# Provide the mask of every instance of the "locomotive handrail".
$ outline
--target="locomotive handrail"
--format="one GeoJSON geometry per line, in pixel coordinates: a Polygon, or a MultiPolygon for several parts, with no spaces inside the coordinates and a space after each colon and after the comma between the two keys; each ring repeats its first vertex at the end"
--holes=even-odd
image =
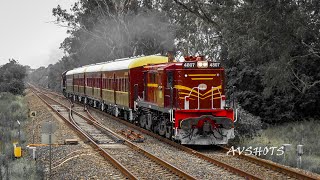
{"type": "Polygon", "coordinates": [[[238,107],[235,111],[235,116],[234,123],[237,122],[238,118],[238,107]]]}
{"type": "Polygon", "coordinates": [[[211,95],[211,99],[212,105],[212,109],[214,109],[214,105],[213,96],[213,91],[214,87],[212,85],[211,92],[212,90],[211,95]]]}
{"type": "MultiPolygon", "coordinates": [[[[223,108],[222,105],[222,95],[219,89],[220,88],[217,88],[220,96],[220,108],[222,109],[223,108]]],[[[213,99],[213,96],[212,97],[213,99]]]]}
{"type": "Polygon", "coordinates": [[[190,97],[191,94],[194,89],[198,89],[198,109],[200,109],[200,99],[199,94],[200,96],[199,88],[199,84],[197,87],[193,87],[190,92],[188,96],[184,96],[186,97],[190,97]]]}
{"type": "MultiPolygon", "coordinates": [[[[220,90],[217,85],[217,87],[212,86],[212,90],[211,88],[212,92],[211,90],[212,97],[211,95],[212,107],[213,110],[214,108],[213,104],[214,106],[213,101],[214,103],[213,98],[214,100],[213,95],[213,91],[216,87],[218,91],[220,96],[220,101],[222,101],[222,95],[220,90]]],[[[221,103],[222,105],[222,102],[221,103]]],[[[221,108],[222,110],[222,107],[221,108]]]]}
{"type": "MultiPolygon", "coordinates": [[[[200,109],[200,91],[199,93],[200,89],[200,85],[196,86],[198,87],[193,87],[190,91],[188,95],[188,96],[185,96],[185,100],[186,98],[187,97],[189,98],[191,95],[193,90],[196,89],[197,89],[198,93],[197,92],[198,96],[198,108],[196,109],[200,109]]],[[[222,94],[219,88],[218,89],[218,85],[217,87],[212,86],[211,91],[211,95],[212,109],[214,109],[213,102],[213,90],[216,88],[218,90],[220,97],[221,104],[222,105],[222,94]]],[[[221,110],[223,107],[221,106],[221,110]]]]}

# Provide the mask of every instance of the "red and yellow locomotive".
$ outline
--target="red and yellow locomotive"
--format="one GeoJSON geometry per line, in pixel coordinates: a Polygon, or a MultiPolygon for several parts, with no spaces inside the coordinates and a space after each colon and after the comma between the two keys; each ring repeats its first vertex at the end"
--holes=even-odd
{"type": "Polygon", "coordinates": [[[168,61],[168,57],[154,55],[150,56],[136,57],[117,60],[109,62],[81,67],[67,72],[63,74],[63,91],[66,96],[100,109],[116,116],[137,124],[142,127],[173,140],[178,141],[182,144],[202,145],[219,144],[226,144],[230,138],[234,138],[234,113],[233,109],[226,107],[225,101],[224,74],[224,70],[218,62],[205,61],[202,57],[186,57],[186,62],[176,62],[168,61]]]}

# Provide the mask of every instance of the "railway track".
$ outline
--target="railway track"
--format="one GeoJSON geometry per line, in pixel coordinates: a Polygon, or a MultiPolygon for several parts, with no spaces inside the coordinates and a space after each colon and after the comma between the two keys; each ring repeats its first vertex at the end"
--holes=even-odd
{"type": "Polygon", "coordinates": [[[53,111],[62,119],[63,119],[70,128],[75,130],[76,133],[83,139],[87,142],[90,142],[90,144],[93,148],[99,152],[101,156],[102,156],[110,162],[115,168],[119,170],[119,172],[115,174],[115,177],[111,177],[109,178],[120,179],[128,179],[126,178],[133,179],[137,179],[136,177],[117,161],[101,147],[82,130],[72,122],[71,117],[71,107],[69,108],[65,106],[60,104],[56,101],[44,94],[40,92],[41,91],[35,88],[36,87],[31,87],[31,91],[40,99],[53,111]]]}
{"type": "MultiPolygon", "coordinates": [[[[89,112],[88,118],[93,119],[97,122],[102,121],[97,119],[98,114],[103,114],[104,118],[100,116],[104,123],[106,118],[107,117],[120,122],[126,126],[139,131],[149,136],[158,140],[175,148],[188,153],[196,157],[204,160],[208,162],[213,165],[217,165],[231,172],[239,175],[246,178],[251,179],[318,179],[318,178],[308,174],[305,174],[301,172],[273,163],[267,161],[259,158],[237,154],[236,156],[226,156],[225,152],[229,149],[223,148],[223,152],[209,152],[202,153],[193,149],[188,148],[162,137],[155,134],[149,131],[136,126],[126,121],[114,117],[93,108],[88,108],[93,112],[97,114],[92,116],[89,112]],[[247,172],[250,171],[250,173],[247,172]]],[[[62,97],[59,93],[54,95],[62,97]]]]}
{"type": "Polygon", "coordinates": [[[127,140],[123,139],[125,145],[119,145],[115,147],[114,144],[118,142],[122,138],[114,132],[89,118],[82,115],[76,111],[69,107],[69,121],[67,117],[67,113],[68,107],[60,103],[39,91],[34,93],[59,115],[63,119],[70,125],[95,148],[99,151],[99,153],[105,157],[129,179],[195,179],[195,178],[164,161],[147,152],[127,140]],[[110,144],[114,145],[110,146],[110,144]]]}

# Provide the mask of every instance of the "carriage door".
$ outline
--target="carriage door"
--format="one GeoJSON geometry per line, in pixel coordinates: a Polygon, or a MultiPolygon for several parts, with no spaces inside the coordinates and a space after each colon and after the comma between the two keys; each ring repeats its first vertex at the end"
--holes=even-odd
{"type": "Polygon", "coordinates": [[[147,71],[145,71],[143,76],[144,80],[143,83],[144,81],[144,87],[142,96],[144,101],[148,101],[148,97],[147,99],[148,95],[147,97],[148,92],[147,85],[148,85],[148,81],[147,77],[148,75],[147,71]]]}
{"type": "Polygon", "coordinates": [[[116,101],[116,91],[117,89],[116,76],[114,72],[113,77],[113,83],[114,97],[114,104],[118,103],[116,101]]]}
{"type": "Polygon", "coordinates": [[[163,80],[163,71],[159,71],[158,75],[157,73],[158,82],[157,80],[158,84],[158,88],[156,90],[157,93],[156,94],[157,98],[156,98],[158,106],[163,107],[164,107],[164,90],[163,83],[164,85],[163,80]]]}
{"type": "Polygon", "coordinates": [[[174,103],[173,102],[173,91],[174,83],[173,78],[174,80],[173,75],[174,77],[173,71],[167,71],[166,75],[167,75],[166,79],[166,83],[163,85],[165,86],[164,89],[164,105],[165,107],[169,107],[169,108],[173,107],[174,103]]]}

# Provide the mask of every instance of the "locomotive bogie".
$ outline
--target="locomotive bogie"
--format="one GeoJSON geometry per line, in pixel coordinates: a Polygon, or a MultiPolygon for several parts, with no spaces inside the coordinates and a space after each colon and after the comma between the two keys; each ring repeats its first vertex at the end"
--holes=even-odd
{"type": "Polygon", "coordinates": [[[192,131],[187,131],[182,129],[178,129],[177,134],[175,137],[174,135],[174,139],[178,140],[181,144],[190,145],[202,145],[221,144],[227,144],[229,139],[230,139],[234,138],[234,129],[228,129],[220,128],[219,131],[215,131],[212,133],[205,136],[202,135],[198,132],[200,131],[199,129],[195,129],[192,131]]]}

